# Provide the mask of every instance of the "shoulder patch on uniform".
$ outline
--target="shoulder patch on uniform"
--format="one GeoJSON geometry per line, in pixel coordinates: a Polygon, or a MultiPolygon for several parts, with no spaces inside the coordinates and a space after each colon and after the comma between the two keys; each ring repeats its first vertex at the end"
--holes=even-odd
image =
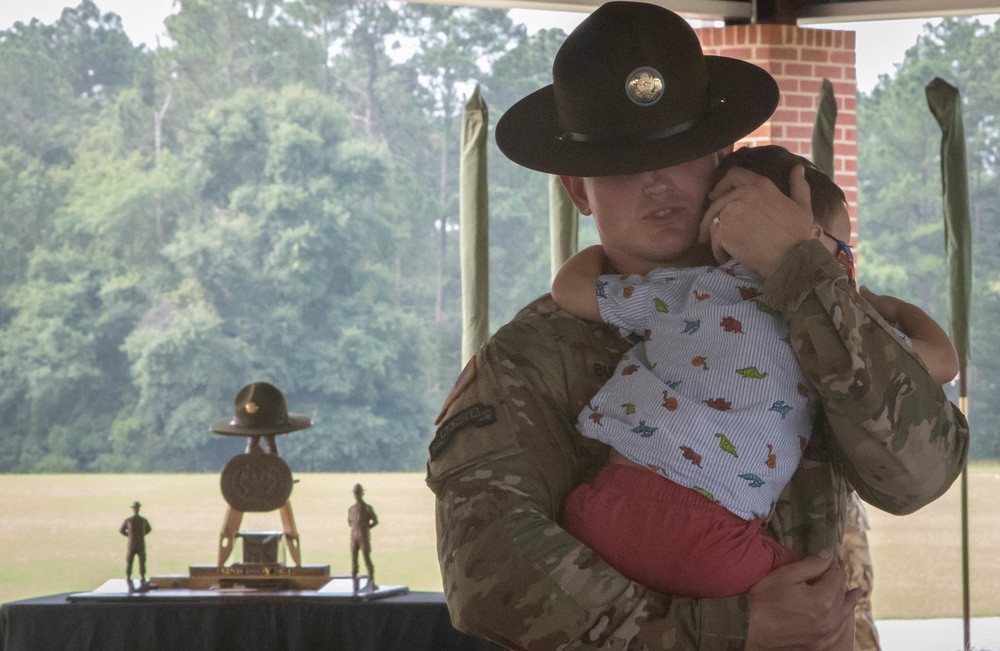
{"type": "Polygon", "coordinates": [[[442,409],[435,421],[434,424],[438,425],[452,404],[476,376],[476,357],[474,354],[469,360],[467,364],[458,377],[451,391],[444,402],[442,409]]]}
{"type": "Polygon", "coordinates": [[[452,436],[458,432],[470,426],[478,428],[494,423],[497,419],[496,408],[492,405],[477,403],[459,412],[447,420],[438,428],[434,439],[429,446],[430,457],[434,458],[445,447],[452,436]]]}

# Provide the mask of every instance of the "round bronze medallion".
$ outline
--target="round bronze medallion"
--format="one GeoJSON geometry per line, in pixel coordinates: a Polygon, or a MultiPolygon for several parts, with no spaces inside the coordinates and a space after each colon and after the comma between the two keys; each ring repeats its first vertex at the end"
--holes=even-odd
{"type": "Polygon", "coordinates": [[[268,512],[280,508],[289,499],[293,482],[290,468],[278,455],[263,452],[260,448],[255,448],[249,453],[240,454],[232,458],[227,464],[221,475],[221,490],[226,501],[235,510],[242,512],[268,512]]]}
{"type": "Polygon", "coordinates": [[[626,92],[630,100],[640,106],[650,106],[658,102],[663,95],[663,79],[661,74],[656,70],[650,67],[639,67],[627,76],[626,92]]]}

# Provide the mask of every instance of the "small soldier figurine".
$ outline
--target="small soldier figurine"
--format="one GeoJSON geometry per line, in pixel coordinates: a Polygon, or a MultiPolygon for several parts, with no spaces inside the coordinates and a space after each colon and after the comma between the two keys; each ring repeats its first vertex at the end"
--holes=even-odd
{"type": "Polygon", "coordinates": [[[134,589],[131,578],[134,557],[139,556],[139,569],[141,581],[140,590],[149,589],[145,578],[146,570],[145,566],[146,560],[145,535],[151,532],[152,528],[148,520],[139,515],[141,504],[137,501],[132,504],[133,515],[125,520],[120,529],[120,533],[128,538],[127,551],[126,576],[130,592],[134,589]]]}
{"type": "Polygon", "coordinates": [[[364,590],[368,592],[374,591],[377,587],[374,581],[374,569],[370,555],[371,550],[370,529],[378,525],[378,518],[373,508],[363,500],[364,490],[361,484],[355,484],[354,491],[356,503],[349,508],[348,515],[348,522],[351,528],[351,546],[353,590],[356,595],[359,590],[359,581],[358,574],[359,568],[358,557],[359,549],[363,554],[366,567],[368,571],[368,581],[364,590]]]}

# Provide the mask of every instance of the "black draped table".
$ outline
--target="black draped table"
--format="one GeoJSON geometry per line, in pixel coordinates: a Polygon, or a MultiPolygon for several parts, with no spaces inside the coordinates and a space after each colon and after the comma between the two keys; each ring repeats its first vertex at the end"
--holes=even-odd
{"type": "Polygon", "coordinates": [[[453,629],[442,594],[433,592],[414,592],[370,601],[333,601],[289,594],[251,597],[214,597],[210,599],[155,599],[135,598],[101,601],[71,601],[65,593],[3,604],[0,608],[0,647],[1,651],[140,650],[227,650],[231,649],[381,651],[496,651],[501,648],[453,629]]]}

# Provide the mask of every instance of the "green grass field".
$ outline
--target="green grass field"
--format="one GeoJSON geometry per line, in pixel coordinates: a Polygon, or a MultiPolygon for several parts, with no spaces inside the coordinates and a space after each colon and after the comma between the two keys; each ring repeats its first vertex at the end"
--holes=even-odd
{"type": "MultiPolygon", "coordinates": [[[[186,574],[190,565],[214,563],[225,508],[217,475],[153,475],[0,475],[0,603],[66,591],[88,591],[124,574],[125,540],[117,531],[122,521],[131,514],[130,505],[136,499],[155,530],[147,538],[150,574],[186,574]]],[[[420,474],[298,474],[291,500],[300,536],[303,564],[329,564],[334,575],[350,573],[349,530],[345,520],[355,482],[361,482],[382,523],[373,532],[373,557],[379,582],[408,585],[412,590],[440,590],[440,576],[435,553],[433,499],[420,474]]],[[[899,518],[871,509],[872,530],[870,536],[875,568],[874,610],[879,619],[961,616],[960,495],[958,481],[948,494],[916,514],[899,518]]],[[[1000,616],[1000,563],[995,552],[1000,545],[1000,464],[978,464],[969,469],[972,616],[1000,616]]],[[[242,531],[281,530],[277,512],[246,515],[242,531]]]]}

